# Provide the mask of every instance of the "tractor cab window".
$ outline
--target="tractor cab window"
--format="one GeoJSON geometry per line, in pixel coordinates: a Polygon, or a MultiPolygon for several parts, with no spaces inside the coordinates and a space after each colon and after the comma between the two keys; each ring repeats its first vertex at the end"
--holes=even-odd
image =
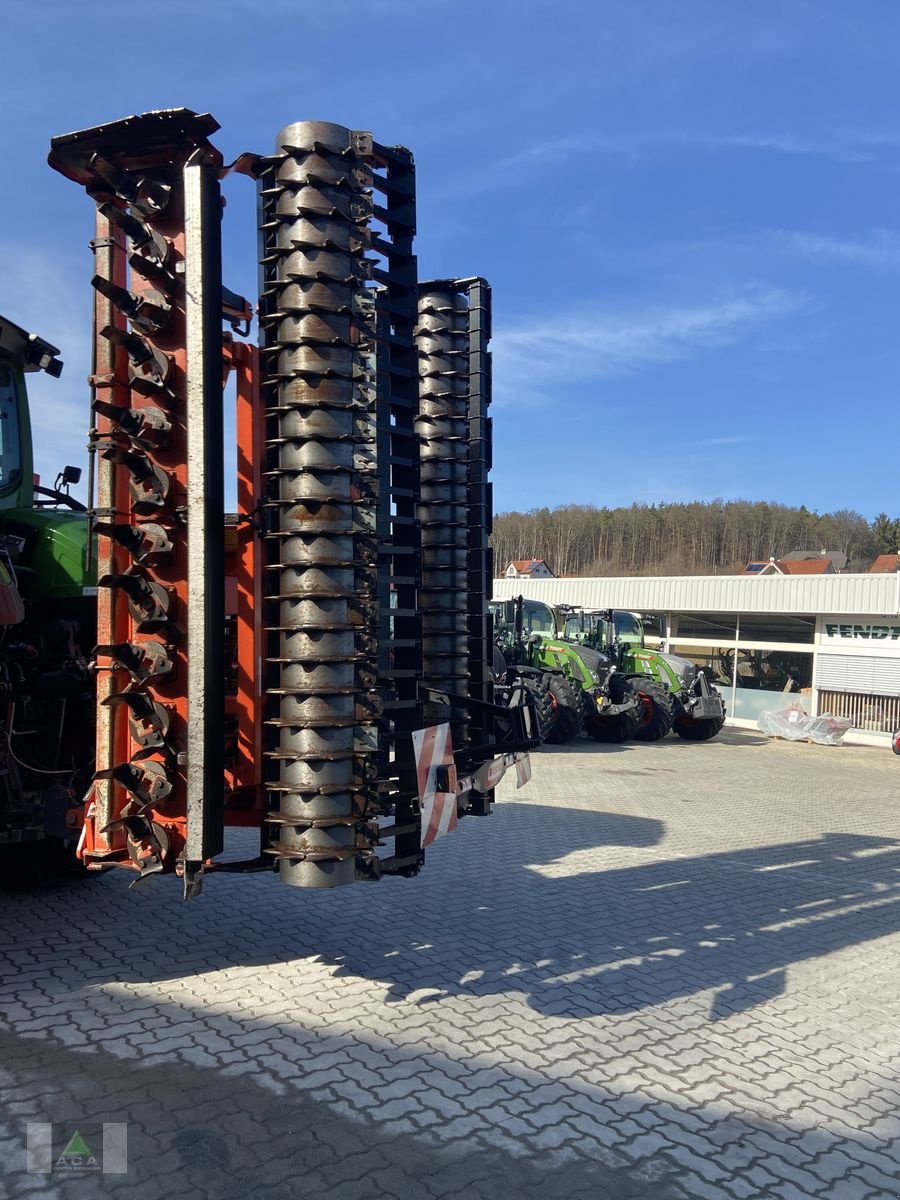
{"type": "Polygon", "coordinates": [[[618,611],[614,614],[616,641],[631,644],[642,644],[643,634],[641,624],[637,618],[630,613],[618,611]]]}
{"type": "Polygon", "coordinates": [[[552,609],[547,605],[533,601],[526,601],[524,607],[524,626],[526,634],[534,632],[551,634],[555,634],[555,623],[552,609]]]}
{"type": "Polygon", "coordinates": [[[583,632],[581,617],[570,616],[566,620],[564,634],[565,639],[576,640],[583,632]]]}
{"type": "Polygon", "coordinates": [[[0,362],[0,491],[17,485],[21,478],[21,461],[20,448],[17,375],[8,364],[0,362]]]}

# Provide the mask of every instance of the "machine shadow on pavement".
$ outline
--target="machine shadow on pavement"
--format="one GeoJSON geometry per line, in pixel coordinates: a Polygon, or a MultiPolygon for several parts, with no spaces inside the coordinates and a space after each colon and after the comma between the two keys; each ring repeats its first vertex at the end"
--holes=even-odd
{"type": "Polygon", "coordinates": [[[790,965],[900,930],[900,840],[837,833],[811,840],[564,876],[537,874],[532,867],[541,860],[538,820],[529,831],[532,864],[522,863],[520,875],[494,888],[487,904],[470,895],[456,899],[455,916],[472,935],[464,983],[441,968],[444,945],[459,959],[460,931],[450,932],[429,919],[417,922],[415,936],[403,947],[375,933],[362,954],[340,953],[341,970],[384,980],[396,1000],[424,990],[420,1003],[436,1002],[445,995],[523,992],[537,1012],[565,1018],[632,1012],[715,988],[708,1016],[714,1021],[765,1002],[788,989],[790,965]],[[491,948],[479,959],[481,944],[491,948]]]}
{"type": "MultiPolygon", "coordinates": [[[[790,987],[790,965],[900,930],[900,839],[841,833],[730,852],[661,859],[664,822],[637,815],[519,802],[501,804],[486,830],[473,819],[434,848],[422,878],[321,892],[291,890],[264,876],[210,878],[208,895],[184,905],[175,880],[156,878],[131,891],[119,871],[65,890],[0,896],[4,965],[0,986],[0,1085],[19,1139],[24,1121],[128,1121],[129,1175],[80,1181],[79,1196],[129,1195],[136,1182],[152,1184],[152,1195],[297,1196],[342,1200],[347,1194],[425,1200],[455,1195],[536,1200],[684,1200],[699,1193],[661,1141],[636,1173],[621,1148],[573,1148],[568,1163],[537,1149],[542,1110],[617,1112],[616,1105],[651,1103],[631,1082],[597,1086],[505,1055],[506,1033],[529,1044],[536,1032],[520,1030],[524,1004],[545,1017],[546,1034],[564,1022],[566,1045],[589,1046],[602,1031],[589,1018],[628,1013],[708,991],[710,1021],[753,1009],[790,987]],[[535,1125],[522,1135],[478,1091],[521,1096],[535,1125]],[[456,1119],[467,1131],[444,1139],[441,1106],[467,1088],[474,1099],[456,1119]],[[446,1002],[447,1039],[432,1039],[427,1011],[446,1002]],[[503,1032],[479,1039],[485,1008],[503,1032]],[[472,1014],[456,1043],[461,1011],[472,1014]],[[498,1001],[461,1006],[459,997],[498,1001]]],[[[723,1121],[730,1171],[752,1161],[754,1134],[781,1141],[797,1134],[788,1118],[777,1122],[749,1113],[723,1121]]],[[[810,1154],[826,1153],[835,1135],[814,1128],[810,1154]]],[[[655,1103],[656,1120],[678,1122],[675,1100],[655,1103]]],[[[61,1186],[41,1193],[51,1200],[71,1194],[61,1186]]],[[[843,1148],[869,1144],[844,1133],[843,1148]]],[[[717,1100],[710,1119],[723,1119],[717,1100]]]]}
{"type": "Polygon", "coordinates": [[[267,877],[213,876],[200,900],[184,905],[174,880],[156,877],[129,891],[119,873],[30,900],[30,892],[0,896],[0,913],[26,942],[65,937],[85,950],[60,967],[68,984],[173,978],[235,965],[315,958],[333,965],[338,976],[359,976],[385,984],[388,1002],[436,1003],[445,996],[520,993],[540,1013],[569,1018],[634,1011],[714,988],[710,1020],[754,1007],[789,987],[789,966],[900,930],[900,840],[841,832],[806,840],[692,857],[656,858],[653,853],[665,830],[661,821],[626,814],[511,802],[500,807],[486,830],[472,819],[430,851],[427,871],[415,882],[392,880],[327,892],[290,890],[267,877]],[[618,867],[613,847],[648,850],[647,861],[618,867]],[[604,846],[600,867],[592,853],[604,846]]]}
{"type": "MultiPolygon", "coordinates": [[[[431,1200],[453,1195],[539,1197],[543,1200],[649,1200],[683,1200],[687,1194],[675,1181],[682,1172],[662,1159],[659,1170],[669,1178],[651,1183],[631,1171],[580,1156],[565,1163],[550,1161],[546,1154],[512,1155],[483,1138],[469,1137],[442,1145],[439,1130],[387,1136],[374,1096],[369,1097],[369,1113],[339,1103],[339,1093],[319,1087],[314,1094],[260,1073],[253,1056],[272,1056],[263,1038],[296,1039],[286,1060],[296,1078],[316,1071],[316,1064],[304,1060],[303,1025],[285,1025],[283,1031],[245,1020],[236,1026],[226,1018],[157,1003],[154,1007],[173,1028],[193,1019],[200,1040],[222,1041],[222,1035],[259,1038],[248,1049],[240,1074],[187,1061],[173,1052],[144,1063],[136,1060],[101,1044],[88,1053],[65,1045],[52,1036],[24,1037],[0,1031],[0,1055],[6,1079],[28,1103],[17,1105],[11,1128],[24,1149],[5,1154],[5,1196],[79,1197],[132,1196],[136,1185],[149,1186],[153,1196],[209,1196],[232,1200],[264,1195],[269,1200],[345,1200],[351,1198],[431,1200]],[[105,1120],[127,1123],[127,1173],[120,1175],[37,1176],[25,1173],[25,1122],[30,1119],[78,1126],[88,1137],[105,1120]]],[[[442,1059],[431,1053],[422,1069],[441,1078],[442,1059]]]]}

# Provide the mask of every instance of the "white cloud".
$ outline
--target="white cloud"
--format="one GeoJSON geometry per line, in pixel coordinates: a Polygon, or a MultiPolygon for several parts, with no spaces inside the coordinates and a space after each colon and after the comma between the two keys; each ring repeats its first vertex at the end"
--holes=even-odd
{"type": "Polygon", "coordinates": [[[625,155],[631,160],[635,147],[620,140],[589,134],[580,134],[538,142],[522,147],[510,154],[475,168],[446,181],[432,191],[431,199],[444,199],[519,186],[543,168],[568,162],[579,157],[587,158],[598,152],[625,155]]]}
{"type": "Polygon", "coordinates": [[[754,438],[748,435],[736,435],[734,436],[716,436],[688,442],[678,443],[677,446],[686,449],[697,449],[711,447],[735,445],[742,444],[755,440],[754,438]]]}
{"type": "Polygon", "coordinates": [[[558,162],[599,149],[619,152],[623,148],[620,142],[591,135],[571,136],[533,144],[507,157],[497,160],[492,169],[499,178],[509,173],[551,162],[558,162]]]}
{"type": "Polygon", "coordinates": [[[886,230],[876,230],[866,240],[841,238],[798,231],[786,231],[781,234],[791,250],[806,257],[823,261],[840,262],[879,268],[888,268],[900,265],[900,235],[886,230]]]}
{"type": "Polygon", "coordinates": [[[703,304],[649,309],[624,315],[599,306],[579,308],[563,315],[529,318],[497,330],[493,342],[495,388],[498,400],[545,402],[567,385],[634,373],[689,358],[743,341],[767,325],[813,311],[814,304],[809,294],[756,284],[703,304]]]}
{"type": "Polygon", "coordinates": [[[815,141],[785,132],[772,134],[724,135],[688,135],[682,140],[689,144],[693,144],[714,150],[743,149],[753,151],[766,151],[784,155],[822,157],[843,164],[855,164],[874,161],[875,157],[871,151],[863,149],[861,139],[848,136],[829,140],[815,141]]]}

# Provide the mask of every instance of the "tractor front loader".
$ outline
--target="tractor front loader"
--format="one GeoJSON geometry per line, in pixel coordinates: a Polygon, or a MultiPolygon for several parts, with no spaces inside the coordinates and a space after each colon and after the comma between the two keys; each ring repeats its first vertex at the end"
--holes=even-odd
{"type": "MultiPolygon", "coordinates": [[[[489,814],[497,781],[510,765],[526,780],[528,749],[539,743],[536,709],[521,685],[495,688],[488,663],[494,640],[486,608],[490,592],[490,288],[481,278],[419,282],[413,243],[417,215],[412,153],[339,125],[305,120],[281,129],[271,155],[245,154],[228,167],[210,140],[219,126],[210,115],[175,108],[131,117],[53,138],[49,163],[84,189],[94,208],[94,326],[87,514],[80,514],[79,537],[95,595],[80,640],[92,654],[89,672],[74,647],[75,629],[45,641],[38,673],[82,671],[80,699],[66,702],[84,724],[79,737],[63,719],[54,766],[66,788],[65,824],[87,868],[125,867],[139,881],[161,872],[179,875],[189,898],[215,870],[272,870],[294,887],[326,887],[420,871],[426,847],[466,814],[489,814]],[[261,289],[257,306],[222,287],[222,181],[234,174],[250,177],[257,189],[261,289]],[[225,515],[223,388],[230,377],[238,442],[235,514],[225,515]],[[259,852],[243,862],[217,863],[228,826],[258,830],[259,852]],[[256,311],[260,346],[244,340],[256,311]]],[[[5,725],[9,753],[30,733],[34,764],[51,719],[33,714],[5,725]]]]}

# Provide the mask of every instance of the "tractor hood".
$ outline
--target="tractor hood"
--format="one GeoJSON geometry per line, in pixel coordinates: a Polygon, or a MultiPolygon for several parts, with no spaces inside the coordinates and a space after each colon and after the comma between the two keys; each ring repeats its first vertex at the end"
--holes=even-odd
{"type": "Polygon", "coordinates": [[[694,663],[680,656],[667,653],[657,652],[657,657],[666,663],[682,682],[685,687],[690,687],[697,675],[698,669],[694,663]]]}
{"type": "Polygon", "coordinates": [[[579,644],[570,647],[589,670],[600,680],[604,679],[610,668],[611,664],[609,657],[595,649],[579,644]]]}
{"type": "Polygon", "coordinates": [[[54,509],[12,509],[4,513],[0,522],[0,532],[21,541],[21,553],[15,564],[21,592],[27,600],[72,599],[91,593],[96,587],[95,571],[86,572],[84,564],[88,527],[87,514],[54,509]]]}

